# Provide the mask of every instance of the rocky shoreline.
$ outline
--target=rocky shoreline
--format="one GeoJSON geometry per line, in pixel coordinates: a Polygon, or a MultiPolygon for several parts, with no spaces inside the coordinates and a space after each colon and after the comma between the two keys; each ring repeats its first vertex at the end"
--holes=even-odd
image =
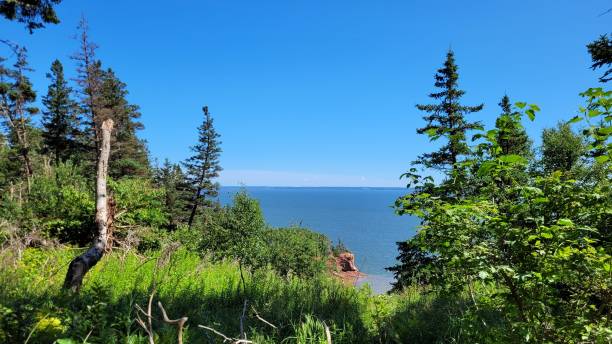
{"type": "Polygon", "coordinates": [[[330,266],[331,274],[340,279],[344,283],[348,285],[356,285],[359,280],[367,276],[367,275],[359,271],[355,263],[355,258],[353,254],[349,252],[342,252],[336,256],[330,257],[330,266]]]}

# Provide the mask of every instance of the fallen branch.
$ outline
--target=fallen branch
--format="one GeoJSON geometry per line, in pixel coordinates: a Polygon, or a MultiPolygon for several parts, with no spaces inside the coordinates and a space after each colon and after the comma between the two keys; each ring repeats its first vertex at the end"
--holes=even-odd
{"type": "Polygon", "coordinates": [[[212,332],[217,335],[223,338],[223,343],[228,342],[234,344],[244,344],[255,343],[249,340],[232,338],[218,331],[213,328],[202,325],[198,325],[198,327],[205,329],[212,332]]]}
{"type": "Polygon", "coordinates": [[[148,299],[147,312],[145,312],[137,303],[135,307],[138,311],[145,315],[147,319],[147,323],[144,322],[137,313],[136,316],[136,322],[144,329],[148,336],[149,344],[154,344],[154,334],[152,326],[152,301],[156,291],[154,288],[148,299]]]}
{"type": "Polygon", "coordinates": [[[266,320],[261,317],[257,311],[252,305],[251,307],[254,313],[256,318],[267,325],[275,329],[278,329],[278,327],[266,320]]]}
{"type": "Polygon", "coordinates": [[[178,319],[172,320],[168,318],[167,314],[160,301],[159,300],[157,304],[162,313],[163,319],[163,321],[167,323],[167,324],[176,325],[178,329],[178,339],[177,344],[182,344],[183,343],[182,339],[182,335],[183,327],[185,323],[188,319],[188,317],[182,317],[178,319]]]}

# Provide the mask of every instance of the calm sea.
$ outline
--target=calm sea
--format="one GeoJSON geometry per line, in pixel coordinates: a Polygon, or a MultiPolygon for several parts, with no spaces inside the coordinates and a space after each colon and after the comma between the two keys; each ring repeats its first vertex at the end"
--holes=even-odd
{"type": "Polygon", "coordinates": [[[362,282],[369,283],[375,292],[383,292],[389,289],[393,276],[384,268],[395,264],[397,251],[395,242],[407,239],[414,235],[418,219],[407,216],[399,216],[395,214],[392,206],[396,198],[407,193],[406,188],[320,187],[221,187],[220,200],[223,205],[229,203],[236,192],[245,189],[250,196],[258,199],[267,222],[276,227],[299,225],[327,235],[334,242],[340,240],[356,255],[357,267],[369,276],[362,282]]]}

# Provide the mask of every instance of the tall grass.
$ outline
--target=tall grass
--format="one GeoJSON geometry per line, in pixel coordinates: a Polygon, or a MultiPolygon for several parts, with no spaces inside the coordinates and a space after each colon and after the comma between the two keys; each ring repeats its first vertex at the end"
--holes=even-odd
{"type": "MultiPolygon", "coordinates": [[[[325,325],[329,328],[334,343],[413,343],[446,342],[458,337],[460,324],[453,324],[450,315],[462,308],[459,300],[443,300],[431,294],[423,294],[413,288],[402,295],[373,295],[370,289],[348,287],[327,276],[305,279],[280,277],[271,270],[259,270],[253,274],[246,271],[244,288],[237,263],[230,261],[212,263],[184,250],[170,248],[144,257],[131,252],[116,251],[108,255],[87,274],[81,294],[76,296],[62,292],[61,285],[69,262],[78,252],[66,249],[49,250],[27,249],[13,267],[7,264],[0,268],[0,342],[20,343],[31,333],[29,343],[51,343],[60,338],[72,338],[77,342],[104,343],[146,343],[146,335],[135,322],[137,304],[145,306],[150,293],[155,288],[155,300],[161,301],[171,317],[189,316],[184,338],[186,343],[221,343],[221,338],[196,326],[202,323],[232,337],[238,337],[244,300],[248,300],[249,305],[245,320],[245,330],[248,338],[258,343],[326,343],[325,325]],[[272,327],[257,319],[255,313],[276,326],[272,327]]],[[[155,320],[156,343],[176,343],[175,329],[155,320]]],[[[161,318],[154,308],[154,318],[161,318]]]]}

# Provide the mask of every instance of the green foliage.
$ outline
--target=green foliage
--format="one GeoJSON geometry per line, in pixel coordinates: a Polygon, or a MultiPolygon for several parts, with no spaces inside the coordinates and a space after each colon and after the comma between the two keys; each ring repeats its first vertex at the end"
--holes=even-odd
{"type": "Polygon", "coordinates": [[[527,158],[532,157],[533,153],[531,147],[531,142],[520,120],[520,114],[512,111],[509,97],[505,94],[499,104],[502,110],[502,112],[496,120],[495,126],[497,130],[496,133],[497,148],[501,151],[493,153],[500,155],[518,155],[527,158]]]}
{"type": "Polygon", "coordinates": [[[591,56],[593,62],[591,67],[593,70],[601,68],[607,68],[607,70],[604,70],[604,74],[599,78],[600,82],[604,83],[612,80],[612,40],[606,35],[602,35],[596,40],[587,45],[588,52],[591,56]]]}
{"type": "MultiPolygon", "coordinates": [[[[457,182],[478,185],[473,191],[452,197],[444,197],[448,181],[438,186],[426,182],[414,192],[398,200],[398,212],[420,216],[422,221],[419,231],[409,244],[435,257],[435,278],[431,280],[431,286],[451,295],[469,292],[473,302],[458,319],[462,321],[471,317],[486,321],[480,312],[483,308],[500,310],[511,326],[508,335],[516,341],[557,342],[606,342],[612,339],[610,328],[612,281],[610,277],[610,228],[612,200],[609,178],[586,182],[574,179],[561,171],[571,170],[578,159],[588,156],[610,156],[609,136],[604,136],[610,121],[610,92],[593,89],[585,93],[589,105],[583,111],[586,118],[599,116],[603,119],[586,131],[593,141],[587,153],[578,143],[584,139],[576,136],[565,125],[548,136],[544,145],[569,144],[568,148],[544,156],[551,161],[543,174],[527,174],[527,159],[515,154],[503,155],[497,139],[499,128],[482,135],[489,151],[470,162],[472,173],[457,182]],[[564,156],[558,161],[551,157],[564,156]]],[[[535,117],[538,106],[516,103],[529,118],[535,117]]],[[[605,165],[601,167],[609,177],[610,165],[606,158],[595,163],[605,165]]],[[[482,337],[491,336],[488,328],[478,330],[482,337]]],[[[419,182],[421,178],[411,173],[412,180],[419,182]]]]}
{"type": "Polygon", "coordinates": [[[283,276],[293,275],[303,277],[313,277],[318,275],[325,271],[326,266],[326,262],[330,254],[330,244],[329,239],[323,235],[303,228],[295,227],[289,228],[268,229],[263,232],[263,239],[267,247],[268,256],[267,259],[271,267],[276,271],[283,276]]]}
{"type": "Polygon", "coordinates": [[[31,34],[36,29],[43,28],[45,24],[57,24],[60,22],[55,11],[54,7],[62,1],[60,0],[2,0],[0,3],[0,14],[9,20],[16,20],[21,23],[25,23],[31,34]]]}
{"type": "Polygon", "coordinates": [[[478,129],[482,126],[477,122],[468,122],[464,115],[482,110],[483,105],[471,106],[462,105],[459,100],[466,92],[458,88],[458,66],[456,65],[453,51],[449,49],[443,68],[439,69],[435,77],[435,86],[441,90],[439,92],[430,94],[431,98],[439,102],[439,104],[417,105],[418,109],[429,114],[422,118],[428,123],[425,127],[417,129],[417,133],[427,135],[433,141],[443,138],[448,142],[438,151],[422,155],[413,163],[442,170],[454,169],[456,163],[460,161],[460,157],[470,153],[466,141],[466,133],[470,130],[478,129]]]}
{"type": "Polygon", "coordinates": [[[265,223],[261,209],[257,200],[250,198],[244,190],[234,196],[233,203],[223,208],[210,210],[205,214],[203,222],[195,227],[191,232],[186,229],[180,229],[173,235],[189,247],[200,250],[204,255],[208,255],[217,260],[228,259],[236,260],[245,266],[255,270],[270,267],[283,276],[315,277],[325,272],[326,262],[330,254],[330,241],[323,235],[300,227],[280,228],[269,228],[265,223]]]}
{"type": "Polygon", "coordinates": [[[164,191],[153,186],[150,180],[142,178],[123,178],[119,180],[110,180],[109,186],[116,204],[115,221],[117,227],[132,227],[136,226],[153,227],[158,227],[165,226],[168,222],[168,215],[165,210],[164,195],[164,191]]]}
{"type": "MultiPolygon", "coordinates": [[[[146,257],[129,252],[112,252],[89,272],[79,296],[64,293],[60,289],[67,264],[74,256],[73,250],[27,249],[15,265],[0,265],[0,336],[10,343],[22,343],[32,331],[30,343],[73,343],[82,343],[86,337],[90,343],[147,343],[146,334],[135,322],[137,304],[145,307],[154,280],[157,291],[154,301],[161,301],[170,317],[188,316],[188,320],[184,335],[185,343],[221,342],[213,334],[197,327],[198,324],[210,326],[230,336],[237,336],[244,299],[249,300],[245,323],[248,338],[259,343],[315,343],[325,338],[324,322],[329,328],[333,343],[358,343],[455,342],[463,336],[462,327],[477,327],[477,322],[456,322],[449,316],[463,313],[463,299],[442,298],[432,293],[424,294],[414,288],[401,295],[375,296],[367,288],[357,289],[325,276],[310,279],[284,278],[269,270],[260,270],[255,273],[245,272],[246,290],[242,289],[239,267],[233,262],[211,262],[170,244],[165,251],[152,252],[146,257]],[[278,327],[273,329],[256,318],[256,314],[278,327]]],[[[159,312],[154,308],[153,326],[158,343],[176,343],[176,330],[159,321],[159,312]]],[[[6,251],[0,251],[0,258],[4,258],[6,251]]],[[[506,328],[498,327],[500,334],[506,328]]],[[[498,326],[494,321],[489,326],[498,326]]]]}
{"type": "Polygon", "coordinates": [[[249,197],[245,190],[234,195],[233,204],[220,210],[211,210],[204,220],[202,234],[204,238],[201,243],[201,249],[219,258],[229,257],[235,259],[244,265],[254,267],[266,266],[268,251],[262,236],[267,227],[258,201],[249,197]]]}
{"type": "Polygon", "coordinates": [[[99,98],[104,105],[104,113],[110,114],[114,121],[114,132],[113,139],[111,143],[111,152],[109,160],[109,175],[116,179],[124,177],[139,177],[148,176],[150,172],[149,169],[148,152],[144,141],[137,137],[137,131],[143,129],[144,125],[137,120],[142,116],[137,105],[130,104],[127,100],[128,93],[126,84],[117,77],[112,69],[108,69],[102,73],[103,77],[99,98]]]}
{"type": "Polygon", "coordinates": [[[79,139],[82,134],[80,130],[80,119],[77,114],[78,109],[77,104],[71,97],[72,90],[65,81],[63,66],[59,60],[55,60],[52,64],[50,73],[47,73],[47,77],[52,82],[48,87],[47,95],[43,98],[42,102],[46,109],[43,113],[42,124],[44,129],[42,134],[45,146],[45,151],[52,154],[56,164],[63,162],[74,155],[81,150],[79,143],[79,139]]]}
{"type": "Polygon", "coordinates": [[[82,244],[89,242],[93,236],[93,214],[95,210],[95,203],[93,197],[93,189],[83,175],[82,169],[70,162],[65,163],[59,163],[56,167],[52,168],[48,174],[35,176],[33,180],[30,193],[28,197],[28,201],[23,207],[27,209],[25,215],[37,220],[51,237],[57,238],[61,241],[82,244]]]}
{"type": "Polygon", "coordinates": [[[208,110],[208,106],[204,106],[202,110],[204,114],[204,120],[202,124],[198,129],[198,143],[191,148],[194,154],[183,163],[188,181],[192,198],[190,204],[190,213],[187,226],[191,227],[193,223],[199,207],[211,207],[215,205],[213,199],[218,196],[219,184],[214,181],[222,170],[219,159],[221,152],[219,136],[214,126],[214,121],[208,110]]]}
{"type": "Polygon", "coordinates": [[[542,155],[541,164],[545,173],[551,173],[555,171],[567,172],[576,171],[577,168],[580,168],[580,160],[585,154],[587,150],[587,145],[584,137],[572,131],[570,124],[563,123],[559,123],[556,128],[545,129],[542,133],[542,155]]]}
{"type": "Polygon", "coordinates": [[[169,215],[169,229],[176,229],[182,223],[186,223],[189,215],[188,209],[188,205],[192,197],[188,183],[180,165],[171,163],[166,159],[162,167],[155,169],[154,178],[156,185],[164,190],[165,207],[166,211],[169,215]]]}

